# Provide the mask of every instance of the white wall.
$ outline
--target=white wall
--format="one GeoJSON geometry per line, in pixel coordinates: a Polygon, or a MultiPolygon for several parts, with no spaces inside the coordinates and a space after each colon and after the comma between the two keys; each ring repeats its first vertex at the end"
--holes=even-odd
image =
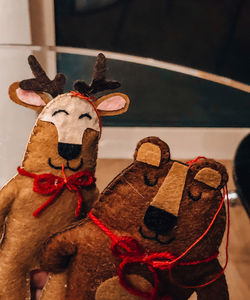
{"type": "Polygon", "coordinates": [[[40,43],[50,41],[49,45],[53,45],[54,38],[53,23],[53,0],[29,0],[12,0],[0,0],[0,187],[6,183],[10,178],[16,174],[16,169],[21,163],[28,139],[36,118],[36,112],[17,105],[10,100],[8,94],[8,87],[12,82],[33,77],[26,58],[31,54],[35,54],[38,59],[41,63],[49,76],[55,76],[56,66],[55,53],[52,51],[43,51],[38,47],[29,48],[29,46],[18,46],[18,44],[27,45],[31,45],[32,41],[31,24],[32,19],[34,28],[33,35],[39,36],[43,33],[43,39],[40,43]],[[1,44],[13,44],[10,46],[1,46],[1,44]],[[47,24],[49,15],[50,27],[47,24]],[[32,18],[30,18],[30,10],[32,10],[32,18]],[[35,22],[37,18],[40,22],[35,22]]]}
{"type": "Polygon", "coordinates": [[[20,106],[10,100],[8,94],[8,88],[11,83],[15,81],[19,81],[23,79],[32,77],[27,60],[27,56],[32,53],[28,50],[22,50],[13,48],[7,49],[0,49],[0,187],[14,175],[15,175],[17,166],[19,166],[22,160],[26,144],[35,121],[35,112],[20,106]]]}
{"type": "MultiPolygon", "coordinates": [[[[31,75],[27,61],[27,56],[32,52],[18,49],[5,47],[0,49],[0,187],[16,173],[16,167],[20,164],[29,134],[35,119],[35,115],[33,111],[26,110],[11,102],[8,96],[8,86],[14,81],[30,77],[31,75]]],[[[28,0],[0,0],[0,44],[31,44],[31,37],[28,0]]]]}
{"type": "Polygon", "coordinates": [[[28,0],[0,0],[0,43],[11,44],[31,44],[31,37],[30,26],[29,11],[28,0]]]}
{"type": "Polygon", "coordinates": [[[103,127],[103,135],[100,141],[99,154],[99,158],[132,158],[136,145],[140,139],[149,136],[156,136],[160,138],[169,145],[173,158],[182,159],[191,159],[199,156],[203,156],[216,159],[231,160],[233,159],[238,146],[240,142],[249,132],[249,128],[185,128],[181,127],[177,128],[165,127],[103,127]]]}

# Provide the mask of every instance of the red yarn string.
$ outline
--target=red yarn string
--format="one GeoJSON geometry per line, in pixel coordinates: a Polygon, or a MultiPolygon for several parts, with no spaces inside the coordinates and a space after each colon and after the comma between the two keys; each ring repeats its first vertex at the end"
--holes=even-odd
{"type": "Polygon", "coordinates": [[[73,95],[71,96],[76,96],[86,100],[92,101],[90,100],[96,100],[96,97],[90,96],[85,96],[79,92],[75,91],[74,92],[73,90],[69,92],[73,95]]]}
{"type": "Polygon", "coordinates": [[[94,109],[97,115],[99,123],[100,131],[100,137],[102,133],[102,125],[101,118],[98,111],[96,107],[91,100],[96,100],[96,98],[94,97],[90,97],[84,96],[84,95],[80,93],[75,91],[72,91],[70,92],[72,96],[78,97],[87,101],[94,109]]]}
{"type": "MultiPolygon", "coordinates": [[[[93,222],[106,234],[109,236],[112,241],[111,246],[111,250],[113,255],[123,259],[119,266],[118,271],[119,280],[121,285],[132,294],[149,300],[153,300],[157,294],[160,282],[157,274],[156,269],[153,265],[155,259],[160,259],[171,260],[174,256],[171,254],[166,252],[164,253],[146,253],[136,240],[128,236],[124,236],[118,237],[111,231],[97,218],[90,211],[88,215],[93,222]],[[146,265],[153,275],[154,281],[154,285],[153,289],[150,293],[141,291],[130,285],[127,279],[126,273],[126,269],[129,265],[134,263],[141,263],[146,265]]],[[[166,297],[161,300],[171,300],[171,297],[166,297]]]]}
{"type": "Polygon", "coordinates": [[[196,162],[201,159],[208,159],[206,157],[202,156],[198,156],[198,157],[192,160],[186,162],[186,164],[190,165],[189,166],[189,168],[196,162]]]}
{"type": "MultiPolygon", "coordinates": [[[[229,203],[228,190],[226,185],[223,189],[223,200],[220,205],[220,206],[215,214],[217,216],[222,207],[223,203],[225,199],[225,195],[227,198],[227,223],[226,242],[226,259],[225,264],[221,271],[211,280],[203,284],[194,286],[187,286],[176,282],[173,278],[172,273],[170,268],[169,270],[170,280],[175,284],[183,288],[192,288],[196,289],[197,288],[201,288],[206,286],[214,282],[218,279],[223,275],[228,264],[229,256],[228,250],[229,248],[229,243],[230,223],[230,214],[229,203]]],[[[215,216],[214,217],[209,226],[209,230],[210,229],[215,220],[215,216]]],[[[191,245],[188,249],[192,250],[191,249],[196,243],[195,241],[195,243],[191,245]]],[[[203,238],[208,231],[208,228],[203,235],[202,234],[203,238]]],[[[177,258],[178,259],[179,259],[183,256],[182,255],[177,258]]],[[[200,240],[201,238],[197,239],[200,240]]]]}
{"type": "Polygon", "coordinates": [[[39,175],[26,171],[18,166],[18,172],[20,175],[30,177],[34,179],[33,186],[33,191],[43,195],[48,195],[52,194],[52,196],[43,204],[37,209],[33,212],[33,216],[37,217],[49,206],[54,202],[57,197],[62,191],[65,186],[71,191],[75,191],[78,195],[78,200],[77,207],[75,213],[76,217],[80,216],[83,199],[80,191],[82,187],[86,187],[91,185],[95,182],[95,178],[91,172],[87,170],[82,171],[74,174],[68,177],[65,176],[64,170],[64,166],[62,166],[62,170],[63,178],[49,173],[45,174],[41,174],[39,175]]]}
{"type": "Polygon", "coordinates": [[[64,182],[69,190],[71,191],[72,190],[68,183],[66,175],[64,171],[64,167],[65,168],[63,164],[62,167],[62,175],[63,173],[64,182]]]}
{"type": "MultiPolygon", "coordinates": [[[[120,284],[127,290],[132,294],[149,300],[153,300],[156,296],[159,289],[160,282],[157,273],[157,269],[164,270],[169,270],[171,275],[171,269],[176,265],[184,266],[201,264],[202,263],[207,263],[217,258],[218,252],[211,256],[202,260],[187,262],[179,262],[173,254],[167,252],[163,252],[147,253],[139,244],[136,240],[132,238],[127,236],[123,236],[119,237],[114,234],[98,219],[89,211],[89,216],[92,221],[106,234],[110,237],[112,241],[111,248],[112,254],[122,259],[122,261],[118,268],[118,273],[120,284]],[[140,263],[146,265],[153,275],[154,281],[154,286],[151,293],[145,292],[135,289],[135,287],[131,286],[127,279],[126,274],[126,269],[129,265],[136,263],[140,263]]],[[[168,295],[167,297],[161,299],[169,300],[171,299],[168,295]]]]}
{"type": "Polygon", "coordinates": [[[110,237],[113,242],[114,242],[118,241],[118,237],[109,230],[100,220],[93,215],[91,211],[88,214],[88,215],[93,222],[107,235],[110,237]]]}
{"type": "Polygon", "coordinates": [[[225,198],[225,193],[223,188],[223,196],[218,209],[217,210],[210,223],[207,228],[201,236],[192,244],[180,255],[172,261],[171,260],[171,264],[173,264],[180,260],[183,257],[197,244],[198,244],[200,240],[204,238],[205,236],[209,231],[214,223],[216,218],[220,211],[223,206],[223,205],[225,198]]]}

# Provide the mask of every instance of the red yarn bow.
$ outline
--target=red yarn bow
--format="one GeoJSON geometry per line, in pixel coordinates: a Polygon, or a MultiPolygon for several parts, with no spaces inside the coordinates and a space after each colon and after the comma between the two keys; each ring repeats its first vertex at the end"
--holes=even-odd
{"type": "MultiPolygon", "coordinates": [[[[70,190],[77,192],[78,196],[78,202],[77,207],[75,213],[76,217],[80,216],[83,199],[80,191],[82,187],[86,187],[89,186],[95,182],[95,178],[91,172],[87,170],[82,171],[72,175],[67,178],[65,177],[63,178],[49,173],[45,174],[41,174],[39,175],[25,171],[23,168],[18,167],[18,173],[21,175],[30,177],[34,179],[33,187],[33,191],[43,195],[52,195],[44,204],[33,212],[33,217],[38,217],[48,206],[52,204],[55,199],[59,194],[65,186],[70,190]]],[[[63,167],[62,170],[63,173],[63,167]]]]}
{"type": "MultiPolygon", "coordinates": [[[[158,277],[157,270],[169,270],[171,275],[171,269],[177,265],[182,266],[186,266],[197,265],[203,263],[207,263],[217,258],[219,253],[217,252],[209,257],[201,260],[196,261],[180,262],[177,257],[172,254],[168,252],[158,252],[146,253],[136,240],[130,237],[124,236],[116,237],[111,245],[112,254],[122,259],[118,269],[118,273],[121,285],[131,293],[144,298],[150,300],[156,299],[157,293],[159,290],[160,282],[158,277]],[[127,280],[126,275],[126,267],[134,263],[139,263],[147,266],[147,267],[151,272],[153,276],[154,282],[154,286],[151,292],[152,293],[144,292],[135,289],[127,280]]],[[[173,297],[165,295],[167,296],[161,297],[161,300],[171,300],[173,297]]]]}
{"type": "MultiPolygon", "coordinates": [[[[156,269],[162,269],[160,270],[169,269],[173,266],[168,262],[171,262],[175,257],[171,254],[167,252],[159,253],[147,253],[138,243],[135,239],[125,236],[116,238],[118,239],[112,242],[111,249],[113,254],[123,260],[122,261],[119,266],[118,271],[119,280],[121,285],[127,290],[131,293],[137,296],[142,297],[146,299],[151,300],[155,299],[157,292],[159,289],[160,281],[159,281],[156,269]],[[146,265],[151,272],[153,276],[154,282],[154,286],[151,293],[137,290],[132,286],[130,284],[127,280],[126,273],[127,275],[126,268],[130,265],[135,263],[146,265]],[[164,260],[164,264],[159,264],[160,260],[162,263],[164,260]]],[[[169,296],[166,296],[160,299],[164,300],[169,300],[173,299],[169,296]]]]}
{"type": "MultiPolygon", "coordinates": [[[[89,216],[94,223],[111,238],[112,242],[111,246],[111,250],[113,254],[121,259],[122,261],[119,266],[118,271],[119,280],[121,285],[132,294],[149,300],[153,300],[159,291],[159,287],[160,283],[156,269],[169,269],[174,265],[169,263],[176,257],[171,254],[167,252],[157,253],[147,253],[139,244],[136,240],[132,238],[127,236],[123,236],[119,237],[114,234],[97,218],[89,211],[89,216]],[[153,275],[154,281],[154,286],[152,292],[145,292],[138,290],[128,282],[126,275],[127,274],[126,269],[129,265],[133,264],[137,263],[146,265],[153,275]]],[[[170,300],[173,298],[166,296],[160,299],[164,300],[170,300]]]]}

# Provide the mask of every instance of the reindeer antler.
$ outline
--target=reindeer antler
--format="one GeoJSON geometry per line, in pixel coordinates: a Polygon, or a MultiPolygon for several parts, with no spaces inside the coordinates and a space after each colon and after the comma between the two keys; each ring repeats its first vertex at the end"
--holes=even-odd
{"type": "Polygon", "coordinates": [[[30,55],[28,58],[28,62],[35,78],[31,79],[24,80],[19,83],[19,86],[24,90],[30,90],[40,92],[45,92],[49,93],[52,97],[56,97],[58,94],[62,94],[63,92],[63,87],[66,81],[66,79],[64,75],[59,73],[55,76],[54,80],[50,80],[35,57],[36,56],[30,55]]]}
{"type": "Polygon", "coordinates": [[[94,66],[93,78],[92,82],[89,86],[86,82],[78,80],[74,83],[74,88],[82,94],[86,95],[86,96],[97,93],[98,92],[110,89],[115,89],[119,87],[120,87],[120,83],[116,81],[109,80],[109,81],[105,79],[106,65],[106,59],[104,55],[105,54],[99,53],[97,57],[95,67],[94,66]]]}

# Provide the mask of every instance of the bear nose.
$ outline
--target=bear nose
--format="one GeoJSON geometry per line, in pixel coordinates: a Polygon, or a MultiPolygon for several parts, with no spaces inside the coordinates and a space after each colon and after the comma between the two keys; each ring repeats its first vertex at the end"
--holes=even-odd
{"type": "Polygon", "coordinates": [[[177,217],[170,213],[162,209],[158,208],[154,206],[149,206],[145,214],[144,219],[144,223],[147,227],[149,229],[155,232],[156,234],[167,235],[170,230],[176,225],[177,221],[177,217]]]}
{"type": "Polygon", "coordinates": [[[59,141],[58,146],[58,151],[59,155],[67,160],[71,160],[78,157],[81,151],[81,145],[76,144],[60,143],[59,141]]]}

